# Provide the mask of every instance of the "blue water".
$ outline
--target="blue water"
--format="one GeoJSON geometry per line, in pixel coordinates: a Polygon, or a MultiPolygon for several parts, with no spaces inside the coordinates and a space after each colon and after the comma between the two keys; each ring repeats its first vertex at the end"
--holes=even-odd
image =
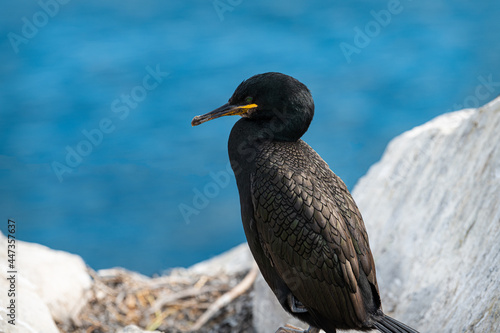
{"type": "Polygon", "coordinates": [[[186,266],[210,257],[245,241],[239,215],[239,201],[233,176],[227,178],[227,140],[234,118],[226,117],[191,129],[191,117],[211,110],[226,102],[238,84],[253,74],[276,70],[294,76],[309,86],[316,103],[316,116],[305,138],[346,182],[350,189],[377,159],[391,138],[442,113],[487,102],[500,93],[500,2],[494,1],[395,1],[248,1],[244,0],[154,1],[108,0],[72,1],[54,6],[54,0],[8,2],[0,12],[0,230],[6,234],[8,217],[17,220],[17,238],[80,254],[93,269],[121,266],[150,275],[175,266],[186,266]],[[68,149],[83,152],[84,156],[66,161],[68,149]],[[184,217],[179,207],[191,207],[197,213],[184,217]],[[349,43],[352,53],[345,57],[340,43],[349,43]],[[94,133],[94,144],[86,142],[85,130],[94,133]],[[149,72],[157,70],[165,73],[155,81],[149,72]],[[65,172],[54,173],[53,165],[66,166],[65,172]],[[195,194],[206,191],[210,197],[203,201],[195,194]],[[211,178],[210,173],[220,174],[219,185],[211,178]],[[360,36],[358,31],[368,29],[369,36],[360,36]],[[127,103],[121,95],[136,96],[127,103]],[[35,24],[36,33],[26,25],[35,24]],[[477,88],[490,79],[493,83],[477,88]],[[41,9],[47,7],[53,18],[41,9]],[[377,15],[383,24],[374,22],[377,15]]]}

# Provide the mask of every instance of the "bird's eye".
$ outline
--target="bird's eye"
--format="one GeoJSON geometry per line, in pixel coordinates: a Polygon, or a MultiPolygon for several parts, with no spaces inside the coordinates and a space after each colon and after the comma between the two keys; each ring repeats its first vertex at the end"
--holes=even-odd
{"type": "Polygon", "coordinates": [[[249,104],[252,103],[253,99],[253,98],[249,96],[250,97],[246,97],[245,102],[249,104]]]}

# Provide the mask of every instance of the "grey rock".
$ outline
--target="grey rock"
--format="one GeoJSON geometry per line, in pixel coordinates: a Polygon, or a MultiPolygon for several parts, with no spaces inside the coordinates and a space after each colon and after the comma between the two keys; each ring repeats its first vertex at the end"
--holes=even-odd
{"type": "Polygon", "coordinates": [[[253,258],[247,244],[243,243],[235,247],[230,250],[212,258],[196,264],[190,267],[186,270],[188,274],[195,274],[213,276],[222,274],[229,275],[244,274],[250,270],[254,262],[253,258]]]}
{"type": "Polygon", "coordinates": [[[443,115],[396,138],[389,145],[381,161],[373,166],[365,177],[360,180],[353,194],[364,217],[376,263],[378,280],[385,311],[423,332],[497,332],[500,313],[500,241],[500,97],[481,108],[464,110],[443,115]]]}

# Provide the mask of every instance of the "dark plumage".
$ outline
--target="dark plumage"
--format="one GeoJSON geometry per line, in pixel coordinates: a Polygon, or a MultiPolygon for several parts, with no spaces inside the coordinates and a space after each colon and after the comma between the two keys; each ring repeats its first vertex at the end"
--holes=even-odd
{"type": "Polygon", "coordinates": [[[318,154],[300,138],[307,130],[314,114],[314,103],[307,87],[292,77],[279,73],[267,73],[253,76],[240,84],[227,104],[205,115],[195,117],[192,122],[193,126],[221,116],[238,114],[243,117],[234,125],[229,138],[229,156],[236,178],[239,191],[243,225],[250,249],[264,277],[285,310],[311,325],[310,332],[314,332],[321,328],[328,333],[332,333],[339,329],[353,329],[362,331],[376,328],[382,332],[417,332],[382,313],[374,262],[369,246],[368,237],[361,215],[352,197],[342,180],[334,174],[318,154]]]}

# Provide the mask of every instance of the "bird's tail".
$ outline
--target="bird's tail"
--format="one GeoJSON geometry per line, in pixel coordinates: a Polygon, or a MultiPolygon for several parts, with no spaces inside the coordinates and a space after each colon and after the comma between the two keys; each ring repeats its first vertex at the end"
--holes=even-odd
{"type": "Polygon", "coordinates": [[[385,333],[419,333],[419,332],[412,328],[398,321],[397,320],[386,315],[384,315],[376,324],[375,322],[375,326],[380,332],[385,333]]]}

